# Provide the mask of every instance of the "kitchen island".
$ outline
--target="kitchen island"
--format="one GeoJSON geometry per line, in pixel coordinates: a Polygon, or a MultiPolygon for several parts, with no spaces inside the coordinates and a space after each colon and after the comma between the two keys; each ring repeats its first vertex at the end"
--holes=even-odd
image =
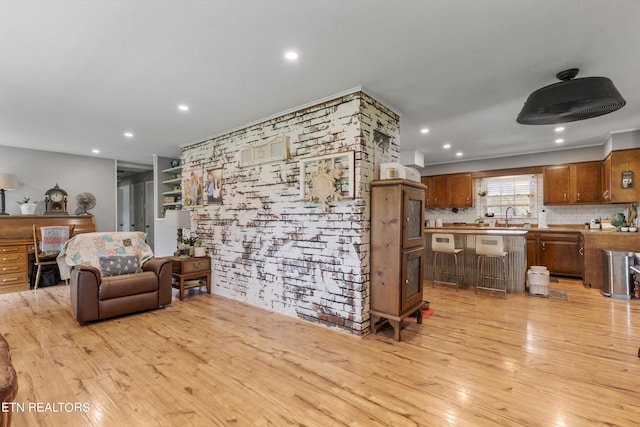
{"type": "Polygon", "coordinates": [[[464,227],[457,227],[424,227],[425,237],[425,279],[433,281],[433,252],[431,248],[431,240],[434,233],[453,234],[456,248],[462,248],[464,255],[464,276],[461,281],[463,285],[475,286],[477,271],[477,259],[475,253],[475,243],[477,235],[491,235],[502,236],[504,240],[504,249],[507,253],[508,277],[507,293],[525,293],[525,283],[527,266],[526,243],[526,237],[528,229],[519,227],[515,228],[464,227]]]}

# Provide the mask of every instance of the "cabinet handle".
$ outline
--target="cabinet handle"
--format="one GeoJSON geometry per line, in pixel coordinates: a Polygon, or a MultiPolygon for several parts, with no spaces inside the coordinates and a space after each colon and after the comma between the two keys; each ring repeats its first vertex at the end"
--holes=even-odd
{"type": "Polygon", "coordinates": [[[1,281],[3,282],[11,282],[18,281],[18,278],[16,277],[12,278],[6,278],[1,281]]]}
{"type": "Polygon", "coordinates": [[[580,201],[580,194],[578,191],[577,196],[577,200],[580,201]]]}
{"type": "Polygon", "coordinates": [[[404,283],[409,284],[409,280],[408,279],[404,281],[406,282],[404,283]]]}
{"type": "Polygon", "coordinates": [[[3,248],[2,251],[3,253],[10,252],[15,252],[19,250],[18,248],[3,248]]]}
{"type": "Polygon", "coordinates": [[[608,193],[609,195],[609,190],[605,190],[603,193],[603,199],[607,200],[609,196],[608,193]]]}
{"type": "Polygon", "coordinates": [[[579,253],[582,257],[584,254],[584,249],[582,246],[579,250],[579,253]]]}
{"type": "Polygon", "coordinates": [[[19,259],[19,257],[15,256],[17,257],[4,257],[3,256],[2,261],[15,261],[19,259]]]}
{"type": "Polygon", "coordinates": [[[406,221],[409,222],[410,220],[409,216],[408,218],[407,216],[406,221]]]}
{"type": "Polygon", "coordinates": [[[563,196],[563,201],[566,201],[567,200],[567,196],[565,192],[563,196]]]}
{"type": "Polygon", "coordinates": [[[5,271],[10,271],[17,270],[21,267],[15,266],[11,267],[3,267],[2,269],[3,273],[5,271]]]}
{"type": "Polygon", "coordinates": [[[437,205],[437,198],[434,198],[434,205],[437,205]]]}
{"type": "Polygon", "coordinates": [[[546,245],[545,242],[542,242],[542,250],[544,251],[546,249],[546,245]]]}

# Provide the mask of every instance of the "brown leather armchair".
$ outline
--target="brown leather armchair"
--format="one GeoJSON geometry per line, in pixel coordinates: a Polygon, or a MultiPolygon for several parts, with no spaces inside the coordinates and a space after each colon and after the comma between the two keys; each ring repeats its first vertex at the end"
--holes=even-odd
{"type": "Polygon", "coordinates": [[[170,258],[152,258],[145,262],[142,268],[144,272],[103,277],[98,269],[87,265],[76,265],[71,272],[70,284],[71,292],[71,302],[75,319],[82,324],[90,321],[103,319],[165,306],[170,304],[172,299],[172,267],[170,258]]]}
{"type": "MultiPolygon", "coordinates": [[[[18,385],[17,376],[11,360],[8,343],[4,337],[0,334],[0,404],[6,402],[14,402],[14,400],[18,390],[18,385]]],[[[7,411],[0,411],[0,427],[7,427],[11,426],[12,412],[10,409],[7,411]]],[[[7,408],[11,408],[10,404],[7,408]]]]}

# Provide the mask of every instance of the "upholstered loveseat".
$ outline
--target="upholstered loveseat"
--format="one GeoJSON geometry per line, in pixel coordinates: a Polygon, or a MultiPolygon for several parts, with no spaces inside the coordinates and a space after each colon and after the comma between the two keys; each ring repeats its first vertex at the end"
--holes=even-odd
{"type": "Polygon", "coordinates": [[[141,232],[113,232],[109,233],[86,233],[76,236],[67,242],[63,251],[58,258],[62,278],[66,277],[66,270],[70,269],[70,282],[71,302],[75,319],[82,324],[88,322],[165,306],[171,303],[172,297],[171,277],[172,269],[170,258],[155,258],[150,248],[145,241],[145,234],[141,232]]]}

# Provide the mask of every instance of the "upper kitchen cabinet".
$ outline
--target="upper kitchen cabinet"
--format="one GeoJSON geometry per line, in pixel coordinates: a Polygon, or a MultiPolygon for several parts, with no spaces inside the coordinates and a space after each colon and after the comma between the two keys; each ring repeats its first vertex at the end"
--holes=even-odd
{"type": "Polygon", "coordinates": [[[433,188],[433,177],[422,176],[421,178],[421,182],[425,187],[425,208],[429,208],[434,207],[434,200],[432,194],[433,188]]]}
{"type": "Polygon", "coordinates": [[[451,207],[473,207],[473,183],[470,172],[465,174],[455,174],[449,176],[449,203],[451,207]]]}
{"type": "Polygon", "coordinates": [[[612,151],[607,157],[603,163],[602,186],[602,200],[606,203],[627,203],[640,201],[640,187],[635,181],[635,175],[640,174],[640,149],[631,149],[627,150],[612,151]]]}
{"type": "Polygon", "coordinates": [[[543,170],[544,205],[581,204],[601,203],[601,190],[600,192],[602,163],[598,161],[562,165],[550,166],[545,166],[543,170]]]}
{"type": "Polygon", "coordinates": [[[473,206],[473,181],[470,173],[459,173],[461,174],[441,175],[426,177],[422,177],[421,181],[427,188],[425,199],[425,207],[440,208],[445,208],[456,207],[460,208],[473,206]]]}

